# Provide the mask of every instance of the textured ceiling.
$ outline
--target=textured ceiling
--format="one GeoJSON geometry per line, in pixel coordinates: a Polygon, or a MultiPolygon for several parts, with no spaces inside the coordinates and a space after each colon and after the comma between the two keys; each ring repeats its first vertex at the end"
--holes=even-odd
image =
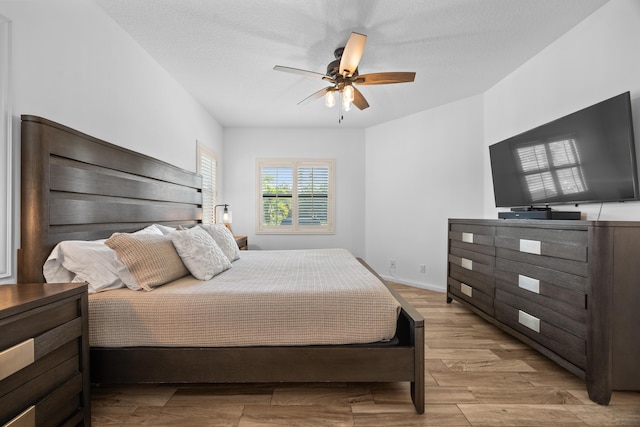
{"type": "Polygon", "coordinates": [[[136,0],[95,0],[105,11],[211,112],[224,127],[368,127],[483,92],[550,44],[604,4],[606,0],[136,0]],[[389,71],[416,71],[415,83],[359,87],[371,106],[367,109],[345,112],[343,124],[338,124],[338,108],[325,108],[322,100],[300,107],[298,102],[327,85],[320,80],[274,71],[275,64],[324,73],[336,47],[343,46],[352,31],[368,35],[365,51],[359,66],[360,74],[389,71]]]}

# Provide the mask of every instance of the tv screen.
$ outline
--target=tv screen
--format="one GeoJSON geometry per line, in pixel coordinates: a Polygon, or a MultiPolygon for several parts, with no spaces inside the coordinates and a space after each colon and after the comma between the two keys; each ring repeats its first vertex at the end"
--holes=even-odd
{"type": "Polygon", "coordinates": [[[536,207],[557,204],[574,204],[592,202],[635,200],[639,198],[630,98],[627,92],[490,146],[490,156],[496,207],[536,207]]]}

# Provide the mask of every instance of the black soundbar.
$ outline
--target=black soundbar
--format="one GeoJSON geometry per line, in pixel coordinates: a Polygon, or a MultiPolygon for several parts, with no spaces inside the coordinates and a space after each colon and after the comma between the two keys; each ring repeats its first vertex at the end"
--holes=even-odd
{"type": "Polygon", "coordinates": [[[498,212],[499,219],[530,219],[553,220],[581,220],[581,212],[577,211],[564,211],[542,210],[524,210],[520,211],[498,212]]]}

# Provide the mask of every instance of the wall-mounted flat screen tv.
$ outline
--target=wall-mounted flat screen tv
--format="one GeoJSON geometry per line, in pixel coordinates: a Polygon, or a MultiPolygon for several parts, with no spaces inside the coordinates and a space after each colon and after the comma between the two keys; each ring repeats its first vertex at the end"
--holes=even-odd
{"type": "Polygon", "coordinates": [[[630,98],[627,92],[489,146],[496,207],[543,207],[549,205],[638,200],[639,194],[630,98]]]}

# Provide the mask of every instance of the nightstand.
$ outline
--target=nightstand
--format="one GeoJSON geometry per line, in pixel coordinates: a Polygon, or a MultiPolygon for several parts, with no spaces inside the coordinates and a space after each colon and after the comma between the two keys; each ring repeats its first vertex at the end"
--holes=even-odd
{"type": "Polygon", "coordinates": [[[248,250],[248,240],[247,236],[234,236],[235,238],[235,240],[240,250],[248,250]]]}
{"type": "Polygon", "coordinates": [[[63,284],[34,284],[0,285],[0,389],[0,426],[14,421],[18,425],[90,425],[90,398],[88,324],[87,310],[88,304],[87,285],[83,283],[63,284]]]}

